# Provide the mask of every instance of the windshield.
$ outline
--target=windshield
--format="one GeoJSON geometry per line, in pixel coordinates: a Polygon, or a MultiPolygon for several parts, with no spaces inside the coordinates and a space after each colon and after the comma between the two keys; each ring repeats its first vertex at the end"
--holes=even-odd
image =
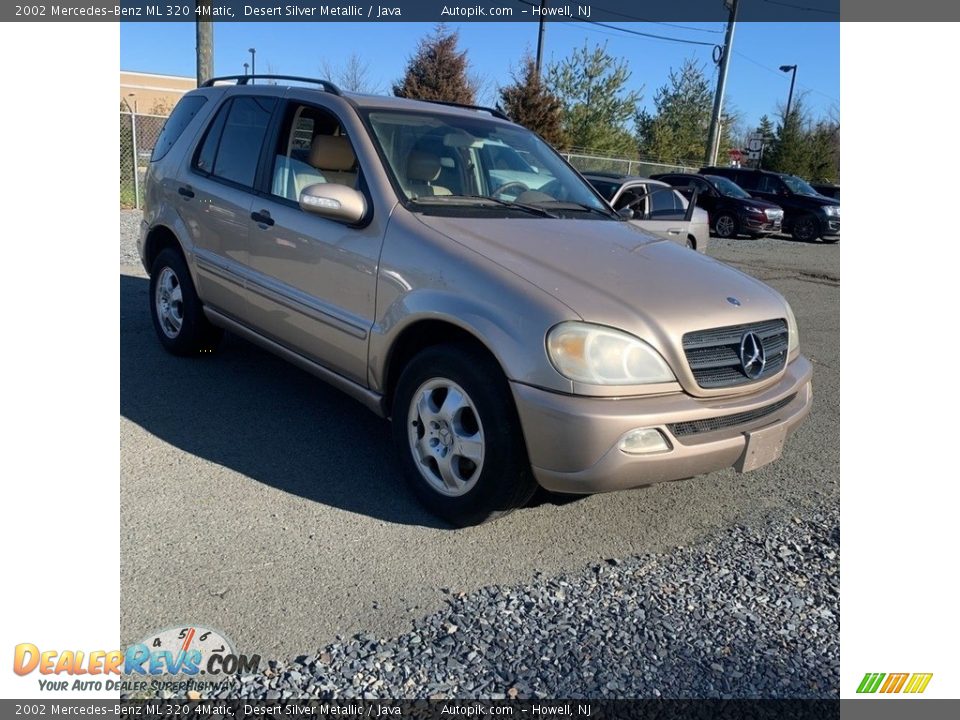
{"type": "Polygon", "coordinates": [[[707,176],[714,184],[721,195],[736,198],[750,198],[751,196],[737,184],[726,178],[718,176],[707,176]]]}
{"type": "Polygon", "coordinates": [[[819,195],[807,182],[798,177],[790,175],[785,175],[780,177],[791,191],[797,194],[815,196],[819,195]]]}
{"type": "Polygon", "coordinates": [[[490,121],[482,117],[460,117],[455,115],[378,110],[367,112],[367,119],[394,181],[410,202],[410,208],[418,212],[526,214],[548,217],[568,216],[617,219],[607,204],[539,137],[523,128],[490,121]]]}

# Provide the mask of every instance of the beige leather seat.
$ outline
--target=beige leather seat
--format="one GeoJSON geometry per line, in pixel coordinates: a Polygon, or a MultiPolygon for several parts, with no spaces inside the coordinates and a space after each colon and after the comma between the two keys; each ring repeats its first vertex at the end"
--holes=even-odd
{"type": "Polygon", "coordinates": [[[349,140],[346,136],[317,135],[312,140],[309,159],[310,164],[321,171],[327,182],[344,185],[355,189],[357,180],[356,163],[356,158],[349,140]]]}
{"type": "Polygon", "coordinates": [[[295,159],[284,156],[277,156],[274,172],[273,194],[290,199],[297,202],[303,189],[313,184],[329,182],[320,171],[308,164],[295,159]]]}
{"type": "Polygon", "coordinates": [[[451,191],[447,188],[432,184],[440,176],[441,168],[440,158],[434,154],[416,150],[411,152],[407,162],[407,189],[416,197],[429,196],[452,195],[451,191]]]}

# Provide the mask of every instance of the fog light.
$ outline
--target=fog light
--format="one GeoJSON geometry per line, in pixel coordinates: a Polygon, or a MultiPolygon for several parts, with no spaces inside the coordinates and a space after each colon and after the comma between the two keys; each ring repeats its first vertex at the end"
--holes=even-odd
{"type": "Polygon", "coordinates": [[[622,438],[619,444],[619,450],[631,454],[643,454],[669,451],[671,447],[668,441],[659,430],[652,428],[636,429],[629,432],[622,438]]]}

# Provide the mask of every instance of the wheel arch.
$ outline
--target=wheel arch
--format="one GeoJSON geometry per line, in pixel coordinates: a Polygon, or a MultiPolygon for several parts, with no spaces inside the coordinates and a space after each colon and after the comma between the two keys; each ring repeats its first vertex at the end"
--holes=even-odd
{"type": "Polygon", "coordinates": [[[410,360],[423,350],[440,345],[455,344],[466,346],[489,357],[500,369],[506,375],[503,365],[497,356],[472,328],[468,328],[447,318],[437,317],[417,318],[404,327],[390,345],[382,374],[384,407],[387,417],[391,415],[394,395],[400,376],[410,360]]]}
{"type": "Polygon", "coordinates": [[[166,248],[172,248],[180,253],[186,259],[184,249],[176,235],[167,225],[157,224],[150,228],[146,235],[144,243],[143,261],[145,268],[149,274],[157,256],[166,248]]]}

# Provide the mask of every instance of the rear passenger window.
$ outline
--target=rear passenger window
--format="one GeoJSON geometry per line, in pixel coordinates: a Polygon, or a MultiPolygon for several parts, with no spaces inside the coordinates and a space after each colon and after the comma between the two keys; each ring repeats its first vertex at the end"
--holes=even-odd
{"type": "Polygon", "coordinates": [[[277,100],[273,98],[259,97],[236,97],[220,109],[206,136],[195,160],[195,168],[215,177],[253,188],[259,158],[271,115],[277,100]]]}
{"type": "Polygon", "coordinates": [[[742,172],[736,173],[730,179],[744,189],[749,191],[758,189],[757,178],[758,180],[759,175],[755,173],[742,172]]]}
{"type": "Polygon", "coordinates": [[[166,121],[154,147],[150,162],[158,161],[163,158],[179,138],[187,126],[207,101],[205,97],[197,95],[182,97],[166,121]]]}

